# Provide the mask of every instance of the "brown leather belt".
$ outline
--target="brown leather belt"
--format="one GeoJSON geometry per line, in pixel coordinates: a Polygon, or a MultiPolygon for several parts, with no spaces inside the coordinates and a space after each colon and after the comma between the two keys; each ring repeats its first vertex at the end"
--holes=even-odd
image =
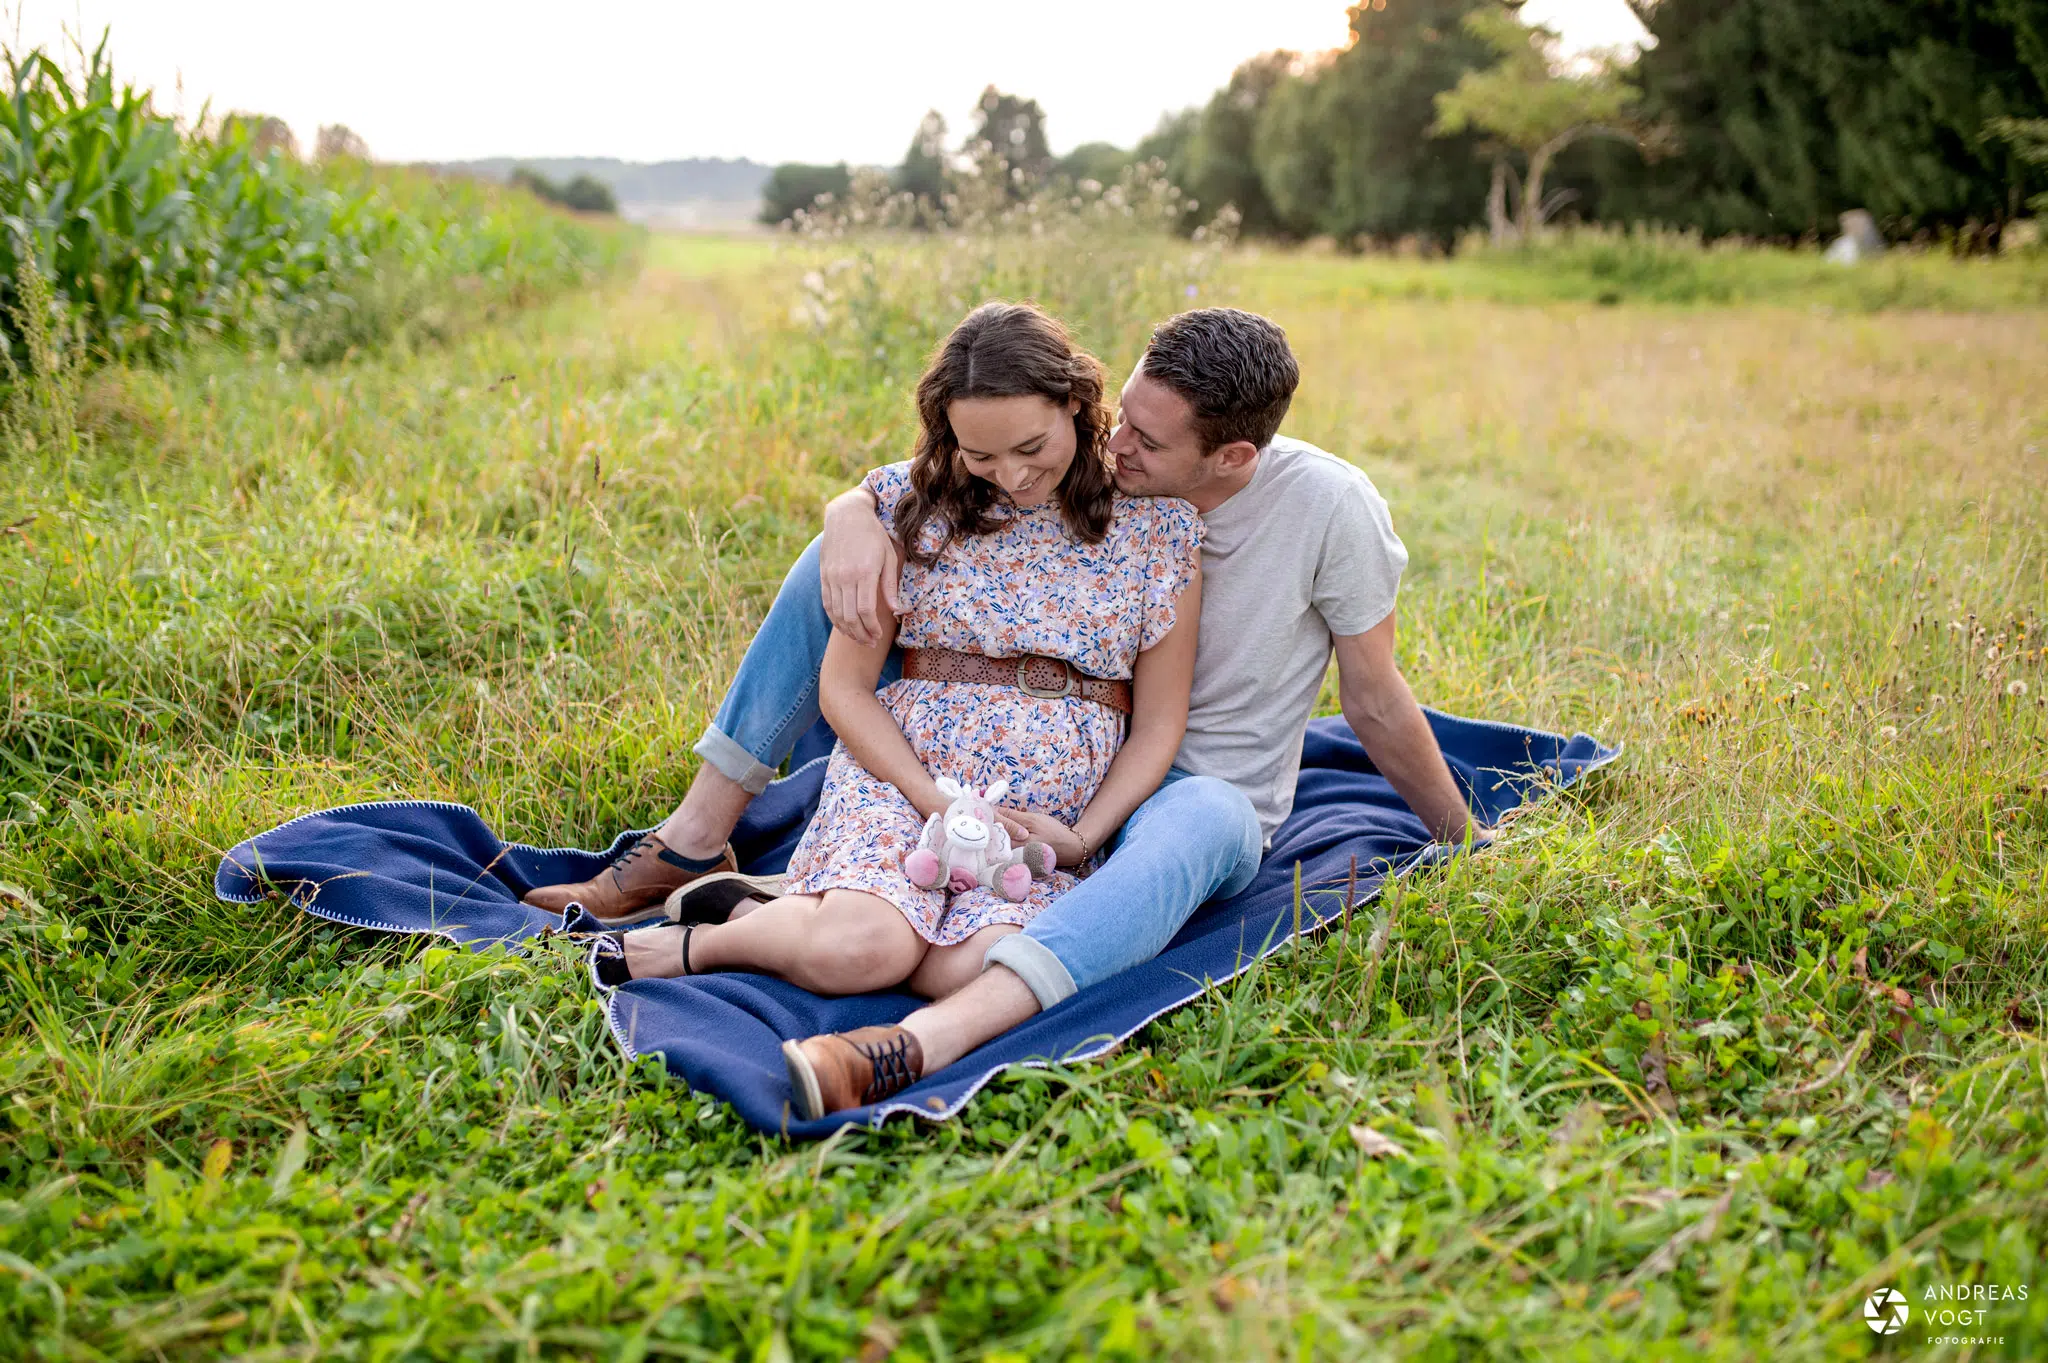
{"type": "Polygon", "coordinates": [[[903,649],[903,676],[907,679],[1013,686],[1034,697],[1043,699],[1078,698],[1102,704],[1128,717],[1132,711],[1131,685],[1127,680],[1098,678],[1078,671],[1067,661],[1042,655],[1002,658],[943,648],[919,649],[903,649]]]}

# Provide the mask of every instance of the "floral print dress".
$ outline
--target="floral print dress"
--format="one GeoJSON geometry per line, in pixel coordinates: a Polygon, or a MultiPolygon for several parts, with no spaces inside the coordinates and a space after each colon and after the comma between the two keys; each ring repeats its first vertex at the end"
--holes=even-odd
{"type": "MultiPolygon", "coordinates": [[[[1159,643],[1174,625],[1177,601],[1198,567],[1201,520],[1184,500],[1117,497],[1107,537],[1092,546],[1070,534],[1056,504],[998,512],[1003,524],[987,535],[960,537],[929,567],[907,561],[903,571],[898,643],[905,648],[946,648],[1004,658],[1038,654],[1066,660],[1081,672],[1104,678],[1130,679],[1139,653],[1159,643]]],[[[1039,810],[1069,824],[1079,817],[1101,784],[1125,736],[1125,717],[1102,704],[1077,697],[1042,699],[1010,686],[899,679],[877,693],[927,771],[984,790],[999,779],[1011,783],[1003,807],[1039,810]]],[[[866,891],[894,904],[923,938],[934,945],[953,945],[994,924],[1026,924],[1076,882],[1066,871],[1034,884],[1028,899],[1014,904],[985,887],[954,896],[913,886],[901,866],[922,835],[925,820],[898,789],[863,769],[841,742],[830,757],[818,812],[792,855],[785,894],[817,894],[834,888],[866,891]]],[[[886,525],[909,488],[908,462],[872,471],[863,482],[886,525]]],[[[943,527],[929,522],[924,531],[928,547],[943,541],[943,527]]]]}

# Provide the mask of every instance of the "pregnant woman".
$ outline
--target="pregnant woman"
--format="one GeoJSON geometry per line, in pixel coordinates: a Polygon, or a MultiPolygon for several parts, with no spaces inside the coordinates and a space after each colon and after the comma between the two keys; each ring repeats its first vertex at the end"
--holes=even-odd
{"type": "Polygon", "coordinates": [[[1020,835],[1048,844],[1059,867],[1082,867],[1165,777],[1185,730],[1200,608],[1200,519],[1183,500],[1118,496],[1106,446],[1111,424],[1101,363],[1074,346],[1061,324],[1029,305],[990,303],[971,312],[941,345],[916,389],[921,429],[913,460],[873,471],[864,482],[905,553],[900,619],[884,606],[884,636],[868,647],[839,632],[828,643],[820,684],[820,707],[838,735],[817,814],[794,853],[782,898],[735,902],[734,878],[711,877],[678,893],[678,923],[628,932],[599,943],[596,967],[604,983],[732,969],[770,972],[821,994],[853,993],[902,984],[934,998],[972,979],[993,942],[1021,928],[1075,882],[1065,869],[1040,874],[1018,900],[990,886],[926,888],[904,868],[930,817],[948,810],[952,788],[1008,786],[997,816],[1020,835]],[[895,643],[903,647],[902,678],[876,691],[895,643]]]}

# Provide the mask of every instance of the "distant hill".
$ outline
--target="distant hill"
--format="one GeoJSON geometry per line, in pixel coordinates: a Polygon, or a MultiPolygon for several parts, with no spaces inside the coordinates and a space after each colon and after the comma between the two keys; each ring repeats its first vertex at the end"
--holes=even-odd
{"type": "Polygon", "coordinates": [[[746,160],[703,158],[646,163],[622,161],[614,158],[499,157],[437,164],[433,169],[499,180],[507,180],[515,167],[526,166],[559,183],[586,173],[610,186],[623,208],[638,205],[675,205],[700,202],[759,202],[761,190],[773,167],[746,160]]]}

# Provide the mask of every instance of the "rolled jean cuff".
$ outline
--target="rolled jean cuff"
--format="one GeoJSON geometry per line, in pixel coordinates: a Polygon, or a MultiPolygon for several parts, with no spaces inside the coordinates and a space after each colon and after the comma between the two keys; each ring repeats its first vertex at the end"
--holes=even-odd
{"type": "Polygon", "coordinates": [[[714,725],[709,725],[692,750],[751,795],[757,795],[763,792],[776,775],[775,769],[764,764],[714,725]]]}
{"type": "Polygon", "coordinates": [[[1048,1009],[1077,992],[1077,986],[1069,970],[1051,949],[1023,933],[1012,933],[1001,938],[989,948],[984,957],[984,968],[998,964],[1010,969],[1030,988],[1042,1009],[1048,1009]]]}

